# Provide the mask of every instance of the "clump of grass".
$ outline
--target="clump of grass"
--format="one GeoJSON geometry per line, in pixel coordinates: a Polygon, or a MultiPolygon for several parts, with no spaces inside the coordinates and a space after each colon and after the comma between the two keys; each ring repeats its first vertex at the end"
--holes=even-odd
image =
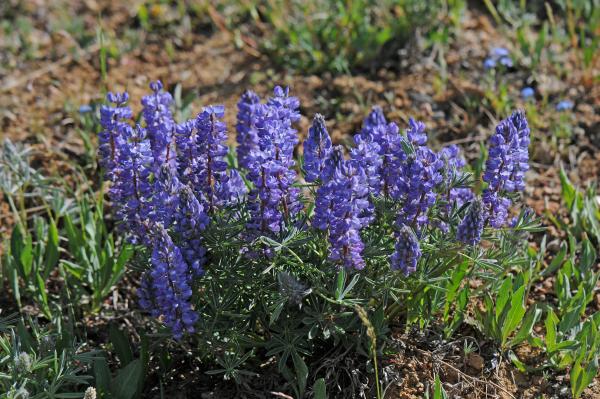
{"type": "Polygon", "coordinates": [[[412,0],[387,0],[380,2],[361,0],[351,2],[314,0],[306,1],[292,1],[270,0],[258,8],[258,16],[272,27],[273,33],[264,41],[264,49],[272,58],[278,64],[305,72],[313,73],[328,71],[336,73],[365,69],[381,61],[393,58],[396,50],[403,46],[417,26],[427,26],[439,9],[439,2],[423,2],[412,0]]]}

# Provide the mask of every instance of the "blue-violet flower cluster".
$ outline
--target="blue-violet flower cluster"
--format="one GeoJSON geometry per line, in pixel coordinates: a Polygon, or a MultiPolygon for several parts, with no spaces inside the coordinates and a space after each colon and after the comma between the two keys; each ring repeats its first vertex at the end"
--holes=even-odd
{"type": "MultiPolygon", "coordinates": [[[[465,163],[457,146],[451,145],[435,152],[427,146],[428,138],[424,124],[411,118],[407,130],[402,133],[395,123],[387,121],[381,108],[375,106],[365,119],[346,156],[343,147],[333,145],[323,115],[315,115],[303,147],[303,168],[296,164],[295,153],[299,140],[296,125],[300,119],[299,102],[287,89],[275,87],[273,95],[264,102],[255,92],[247,91],[238,102],[237,123],[237,169],[230,164],[224,106],[206,106],[195,118],[179,123],[175,122],[172,111],[173,99],[160,82],[151,82],[151,93],[142,99],[142,123],[135,125],[127,93],[107,95],[108,104],[100,109],[99,157],[118,225],[130,241],[147,249],[150,268],[143,274],[138,292],[141,307],[162,320],[177,339],[195,330],[199,317],[194,306],[195,279],[210,271],[210,241],[204,240],[208,229],[218,229],[222,220],[234,220],[244,231],[232,233],[249,259],[275,256],[258,237],[276,240],[290,232],[302,230],[316,239],[326,236],[327,258],[332,265],[357,271],[366,268],[369,260],[365,256],[365,237],[388,235],[395,248],[389,257],[390,267],[407,275],[415,272],[422,254],[421,245],[429,240],[429,233],[446,234],[452,231],[457,241],[471,246],[479,243],[486,223],[495,228],[505,226],[512,197],[524,188],[524,175],[528,168],[529,127],[523,111],[517,111],[499,124],[491,138],[483,179],[486,184],[480,199],[466,184],[465,163]],[[450,225],[446,222],[467,209],[461,221],[450,225]],[[308,185],[301,185],[300,169],[308,185]]],[[[493,52],[494,61],[510,67],[508,52],[498,49],[493,52]]]]}

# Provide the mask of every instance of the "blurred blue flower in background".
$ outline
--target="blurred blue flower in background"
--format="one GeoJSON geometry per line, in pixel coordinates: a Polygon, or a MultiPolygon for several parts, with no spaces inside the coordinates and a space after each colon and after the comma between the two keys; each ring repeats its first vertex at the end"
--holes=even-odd
{"type": "Polygon", "coordinates": [[[82,114],[88,113],[93,111],[93,108],[89,105],[85,104],[87,105],[81,105],[79,108],[79,113],[82,114]]]}
{"type": "Polygon", "coordinates": [[[572,101],[568,100],[561,100],[556,106],[556,110],[559,111],[565,111],[570,110],[572,109],[574,105],[572,101]]]}
{"type": "Polygon", "coordinates": [[[492,69],[496,67],[498,63],[503,66],[509,68],[513,66],[513,62],[507,49],[502,47],[494,47],[491,51],[489,56],[485,59],[484,64],[484,68],[487,70],[492,69]]]}
{"type": "Polygon", "coordinates": [[[535,91],[533,88],[529,87],[524,87],[521,91],[521,95],[523,99],[527,100],[535,96],[535,91]]]}

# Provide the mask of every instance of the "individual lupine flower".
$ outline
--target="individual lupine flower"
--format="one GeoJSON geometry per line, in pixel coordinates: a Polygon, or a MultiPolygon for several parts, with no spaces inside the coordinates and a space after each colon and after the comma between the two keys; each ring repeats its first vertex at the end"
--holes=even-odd
{"type": "Polygon", "coordinates": [[[346,222],[340,222],[335,224],[334,227],[330,233],[330,245],[329,260],[336,263],[339,263],[346,268],[358,270],[362,270],[365,266],[365,262],[362,256],[362,253],[364,249],[364,244],[361,239],[359,231],[353,228],[349,228],[346,222]]]}
{"type": "Polygon", "coordinates": [[[403,142],[406,140],[400,135],[398,126],[394,123],[389,123],[380,137],[381,159],[382,159],[381,168],[381,182],[382,180],[381,194],[385,197],[393,196],[393,191],[397,189],[398,170],[402,167],[402,163],[408,158],[403,148],[403,142]]]}
{"type": "Polygon", "coordinates": [[[149,143],[146,138],[145,129],[138,125],[134,128],[129,127],[126,141],[120,148],[118,161],[114,169],[114,178],[109,191],[109,196],[112,202],[117,206],[116,217],[119,223],[119,228],[129,234],[129,239],[134,243],[144,242],[147,238],[147,229],[145,223],[151,215],[151,205],[153,190],[149,179],[153,169],[153,159],[149,143]]]}
{"type": "Polygon", "coordinates": [[[197,196],[205,203],[208,211],[211,212],[218,206],[226,203],[230,196],[226,189],[228,176],[226,172],[227,168],[227,164],[224,158],[227,155],[228,149],[225,143],[227,139],[226,128],[225,124],[221,120],[224,116],[224,106],[210,106],[204,108],[203,112],[199,114],[196,120],[197,136],[195,145],[199,146],[199,154],[195,168],[192,173],[196,175],[195,178],[199,182],[199,186],[192,186],[196,191],[197,196]]]}
{"type": "Polygon", "coordinates": [[[174,149],[172,147],[172,138],[176,125],[172,115],[171,108],[173,101],[172,96],[167,92],[162,91],[163,85],[160,81],[150,82],[150,88],[153,93],[142,98],[142,114],[146,123],[146,128],[156,166],[157,167],[166,161],[175,159],[174,149]]]}
{"type": "Polygon", "coordinates": [[[246,169],[250,168],[251,154],[258,149],[258,130],[256,126],[261,105],[260,98],[255,92],[248,90],[242,96],[237,105],[238,109],[236,129],[237,133],[236,139],[238,144],[237,149],[237,154],[239,166],[246,169]]]}
{"type": "Polygon", "coordinates": [[[389,181],[394,184],[390,187],[390,194],[392,198],[400,203],[401,207],[396,220],[397,226],[408,225],[419,231],[421,227],[428,222],[427,211],[435,202],[436,196],[435,189],[441,182],[443,178],[441,172],[445,162],[435,153],[426,146],[427,137],[424,124],[411,118],[409,122],[409,129],[405,132],[408,142],[404,145],[412,146],[412,151],[408,155],[404,153],[402,140],[396,144],[393,151],[397,153],[393,167],[389,168],[389,181]]]}
{"type": "Polygon", "coordinates": [[[489,184],[489,190],[496,192],[500,191],[503,187],[505,182],[510,178],[514,166],[513,157],[513,149],[518,146],[517,139],[517,131],[515,127],[508,118],[500,122],[496,129],[495,134],[492,135],[489,141],[490,145],[488,152],[488,157],[484,174],[482,179],[489,184]]]}
{"type": "Polygon", "coordinates": [[[469,207],[467,213],[464,218],[460,223],[457,229],[457,240],[469,245],[476,245],[481,239],[481,234],[482,234],[486,216],[485,215],[485,210],[480,199],[475,199],[469,207]]]}
{"type": "Polygon", "coordinates": [[[483,64],[484,68],[484,69],[489,70],[495,68],[496,64],[496,61],[492,58],[489,57],[485,59],[483,64]]]}
{"type": "Polygon", "coordinates": [[[332,149],[332,143],[328,132],[325,125],[325,120],[321,114],[316,114],[314,118],[313,123],[309,130],[308,137],[304,143],[304,160],[305,180],[308,182],[313,182],[321,178],[327,160],[331,157],[332,149]]]}
{"type": "Polygon", "coordinates": [[[444,147],[441,149],[439,154],[441,158],[445,164],[445,168],[449,177],[455,177],[461,170],[466,164],[465,160],[460,156],[460,148],[456,145],[452,144],[444,147]]]}
{"type": "Polygon", "coordinates": [[[426,128],[425,124],[412,118],[409,118],[409,127],[406,131],[406,135],[410,143],[416,146],[422,146],[426,145],[427,141],[427,134],[425,130],[426,128]]]}
{"type": "Polygon", "coordinates": [[[334,205],[330,210],[328,225],[330,246],[329,253],[329,259],[346,267],[358,270],[364,268],[365,264],[361,254],[365,246],[360,237],[360,229],[371,223],[372,207],[368,199],[369,192],[366,175],[362,169],[351,162],[341,161],[336,169],[333,179],[329,182],[331,189],[331,200],[334,205]]]}
{"type": "Polygon", "coordinates": [[[152,266],[148,278],[150,282],[141,287],[142,291],[150,286],[151,293],[142,293],[140,305],[145,306],[156,306],[156,309],[149,309],[154,314],[162,315],[165,325],[170,328],[175,339],[180,339],[185,332],[190,333],[194,331],[194,325],[199,317],[192,307],[190,301],[192,295],[191,282],[191,274],[179,248],[175,245],[167,232],[162,225],[158,224],[153,227],[153,247],[151,259],[152,266]],[[146,299],[152,297],[152,302],[146,299]]]}
{"type": "Polygon", "coordinates": [[[202,246],[201,237],[202,233],[208,225],[210,220],[203,207],[199,202],[189,186],[182,186],[179,191],[178,206],[173,217],[177,222],[174,227],[174,231],[177,237],[182,254],[193,273],[197,276],[201,275],[203,271],[202,267],[205,262],[206,249],[202,246]]]}
{"type": "Polygon", "coordinates": [[[391,268],[394,270],[400,270],[407,276],[416,271],[417,264],[422,254],[417,236],[409,226],[403,225],[397,232],[395,236],[396,241],[395,250],[390,259],[391,268]]]}
{"type": "Polygon", "coordinates": [[[125,105],[129,98],[127,93],[107,93],[107,101],[115,106],[103,105],[100,110],[100,122],[103,129],[99,134],[99,162],[104,171],[106,180],[113,181],[115,168],[118,161],[121,149],[125,144],[130,127],[128,122],[132,117],[132,113],[131,108],[125,105]]]}

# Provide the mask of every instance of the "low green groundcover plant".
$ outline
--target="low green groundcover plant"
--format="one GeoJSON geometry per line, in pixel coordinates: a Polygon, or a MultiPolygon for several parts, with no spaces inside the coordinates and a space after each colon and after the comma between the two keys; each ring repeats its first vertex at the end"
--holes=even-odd
{"type": "Polygon", "coordinates": [[[359,69],[367,69],[374,64],[394,57],[396,51],[407,42],[417,27],[432,26],[444,8],[441,1],[395,0],[357,0],[350,2],[335,0],[286,1],[270,0],[256,6],[253,15],[261,16],[264,21],[272,27],[272,32],[263,39],[263,48],[275,62],[301,71],[316,72],[328,71],[338,73],[359,69]]]}
{"type": "MultiPolygon", "coordinates": [[[[447,146],[436,152],[427,146],[425,124],[411,119],[405,133],[394,123],[388,123],[380,107],[368,114],[351,150],[332,145],[323,116],[316,115],[303,144],[303,157],[294,157],[300,136],[294,126],[300,118],[298,99],[279,86],[265,102],[249,90],[238,103],[236,156],[226,145],[227,134],[223,106],[208,106],[194,119],[177,124],[172,115],[172,99],[159,82],[151,83],[152,93],[142,98],[144,127],[133,123],[127,94],[107,94],[110,104],[101,108],[100,159],[119,229],[139,249],[138,254],[147,265],[138,292],[140,307],[158,319],[176,340],[191,340],[201,356],[222,367],[209,372],[241,381],[252,373],[245,368],[258,355],[276,360],[278,369],[299,397],[305,394],[307,383],[328,372],[322,367],[308,370],[325,358],[355,351],[369,359],[369,369],[377,374],[377,358],[388,338],[391,320],[423,328],[441,315],[449,336],[461,324],[470,290],[464,279],[475,278],[498,290],[509,268],[527,263],[525,234],[538,228],[528,211],[509,217],[524,186],[524,174],[528,167],[529,128],[523,111],[517,111],[499,123],[489,142],[487,161],[475,177],[468,171],[457,146],[447,146]]],[[[519,295],[509,312],[510,326],[502,326],[498,336],[501,344],[518,328],[525,295],[519,295]]],[[[524,278],[518,278],[509,288],[523,294],[524,278]]]]}

